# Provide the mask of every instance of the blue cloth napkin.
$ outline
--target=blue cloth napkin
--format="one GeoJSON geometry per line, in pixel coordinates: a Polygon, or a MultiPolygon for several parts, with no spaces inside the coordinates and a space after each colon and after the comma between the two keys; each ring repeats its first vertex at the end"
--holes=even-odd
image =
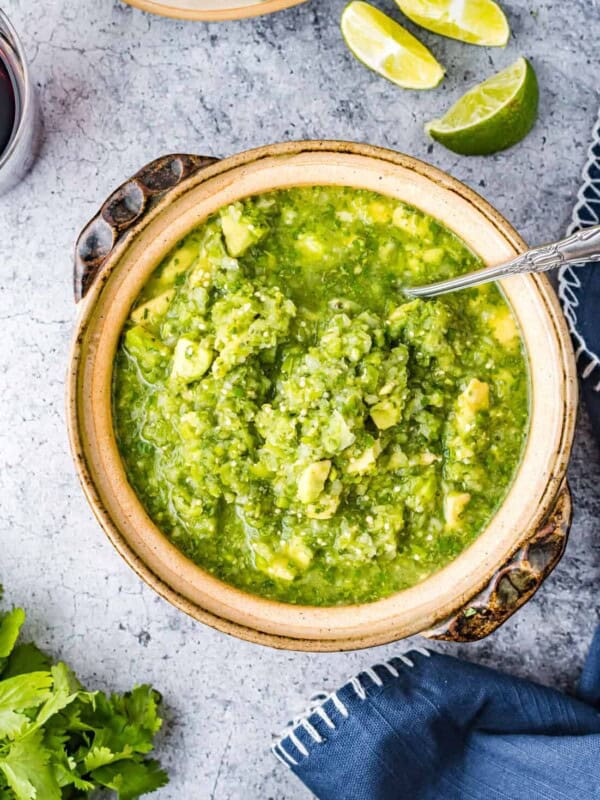
{"type": "MultiPolygon", "coordinates": [[[[596,437],[600,440],[600,264],[589,264],[581,267],[563,267],[559,273],[559,295],[573,338],[581,383],[582,396],[589,412],[596,437]]],[[[583,173],[583,182],[573,214],[569,233],[582,228],[600,224],[600,112],[593,131],[592,143],[588,152],[588,157],[583,173]]]]}
{"type": "MultiPolygon", "coordinates": [[[[273,753],[298,776],[320,800],[600,800],[600,627],[591,646],[576,697],[569,697],[557,691],[440,654],[419,650],[364,671],[328,697],[319,697],[306,714],[295,720],[273,746],[273,753]]],[[[582,390],[596,436],[600,441],[600,264],[560,270],[559,294],[574,342],[582,390]]],[[[600,223],[600,114],[594,132],[570,231],[600,223]]]]}
{"type": "Polygon", "coordinates": [[[273,745],[273,753],[292,770],[320,800],[598,800],[600,796],[600,629],[592,645],[575,699],[557,691],[448,656],[419,649],[366,670],[311,708],[273,745]]]}

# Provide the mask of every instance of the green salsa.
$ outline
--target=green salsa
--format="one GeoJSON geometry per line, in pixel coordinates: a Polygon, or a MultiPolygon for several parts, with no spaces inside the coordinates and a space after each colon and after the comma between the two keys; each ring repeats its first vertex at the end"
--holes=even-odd
{"type": "Polygon", "coordinates": [[[304,187],[264,194],[227,206],[188,235],[159,266],[136,302],[123,331],[114,366],[113,405],[116,436],[129,480],[152,520],[186,556],[224,581],[249,592],[290,603],[325,606],[373,601],[418,583],[454,559],[484,529],[505,496],[518,467],[528,427],[528,372],[519,331],[499,288],[490,285],[427,301],[407,299],[402,287],[440,279],[482,266],[463,242],[434,219],[396,200],[366,191],[336,187],[304,187]]]}

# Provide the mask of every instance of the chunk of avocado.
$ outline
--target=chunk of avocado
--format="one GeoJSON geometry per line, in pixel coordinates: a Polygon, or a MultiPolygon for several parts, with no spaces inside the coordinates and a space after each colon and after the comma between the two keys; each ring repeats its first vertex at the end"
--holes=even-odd
{"type": "Polygon", "coordinates": [[[295,536],[287,542],[284,548],[285,553],[292,562],[298,567],[305,570],[313,560],[314,554],[312,550],[299,536],[295,536]]]}
{"type": "Polygon", "coordinates": [[[241,256],[254,244],[259,241],[266,232],[266,229],[259,228],[251,221],[244,217],[241,204],[235,203],[221,210],[220,215],[222,229],[227,249],[230,256],[236,258],[241,256]]]}
{"type": "Polygon", "coordinates": [[[161,286],[170,287],[174,284],[177,277],[190,268],[199,255],[199,244],[196,239],[192,238],[174,250],[169,260],[163,267],[158,278],[158,282],[161,286]]]}
{"type": "Polygon", "coordinates": [[[473,427],[476,421],[476,417],[478,412],[489,408],[489,385],[477,379],[471,379],[468,385],[458,397],[456,403],[456,411],[455,422],[457,430],[461,434],[467,434],[473,427]]]}
{"type": "Polygon", "coordinates": [[[211,348],[201,342],[197,342],[182,336],[176,343],[172,368],[171,373],[171,380],[175,380],[184,383],[189,383],[200,379],[208,370],[213,360],[214,354],[211,348]]]}
{"type": "Polygon", "coordinates": [[[263,542],[257,542],[253,544],[253,548],[256,559],[256,567],[261,571],[275,579],[285,581],[292,581],[296,576],[291,560],[285,552],[275,553],[269,545],[263,542]]]}
{"type": "Polygon", "coordinates": [[[444,499],[444,512],[447,528],[455,528],[458,524],[460,518],[471,498],[470,493],[449,492],[444,499]]]}
{"type": "Polygon", "coordinates": [[[370,415],[377,428],[381,430],[386,430],[397,424],[400,418],[400,412],[390,401],[384,400],[371,407],[370,415]]]}
{"type": "Polygon", "coordinates": [[[288,561],[284,557],[276,556],[266,567],[264,570],[270,577],[287,582],[293,581],[296,576],[294,571],[292,570],[288,561]]]}
{"type": "Polygon", "coordinates": [[[296,246],[303,256],[310,258],[321,258],[325,252],[323,243],[312,233],[305,233],[300,235],[299,235],[296,241],[296,246]]]}
{"type": "Polygon", "coordinates": [[[443,248],[439,247],[434,247],[428,249],[423,252],[423,260],[426,264],[435,266],[439,266],[443,261],[445,256],[445,252],[443,248]]]}
{"type": "Polygon", "coordinates": [[[362,475],[372,470],[375,466],[377,459],[381,452],[382,448],[379,440],[376,440],[373,445],[365,450],[359,457],[350,459],[347,471],[350,474],[357,474],[362,475]]]}
{"type": "Polygon", "coordinates": [[[176,291],[172,289],[160,294],[148,300],[134,309],[131,313],[130,317],[135,323],[151,329],[154,328],[167,311],[176,291]]]}
{"type": "Polygon", "coordinates": [[[473,411],[486,410],[489,406],[489,385],[475,378],[470,381],[461,398],[466,406],[473,411]]]}
{"type": "Polygon", "coordinates": [[[336,495],[321,495],[317,502],[309,504],[306,508],[306,516],[311,519],[323,520],[332,518],[335,514],[340,504],[340,497],[336,495]]]}
{"type": "Polygon", "coordinates": [[[178,277],[190,269],[199,256],[199,242],[193,235],[189,240],[177,246],[146,285],[142,294],[142,298],[145,304],[173,290],[178,277]]]}
{"type": "Polygon", "coordinates": [[[330,452],[341,452],[351,446],[354,442],[356,437],[352,432],[342,414],[335,409],[323,433],[323,443],[330,452]]]}
{"type": "Polygon", "coordinates": [[[325,461],[315,462],[304,469],[297,481],[298,499],[305,504],[309,504],[315,501],[323,491],[324,486],[331,469],[331,460],[323,460],[325,461]]]}
{"type": "Polygon", "coordinates": [[[506,347],[510,346],[517,343],[519,332],[515,321],[509,310],[505,308],[500,308],[489,317],[489,323],[492,329],[492,333],[498,342],[506,347]]]}

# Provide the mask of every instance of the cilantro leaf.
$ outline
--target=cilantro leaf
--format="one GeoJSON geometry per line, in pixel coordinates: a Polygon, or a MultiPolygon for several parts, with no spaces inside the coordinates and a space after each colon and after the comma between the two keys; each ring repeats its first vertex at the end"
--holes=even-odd
{"type": "Polygon", "coordinates": [[[96,730],[94,745],[106,747],[116,754],[131,751],[141,754],[149,753],[153,748],[153,738],[163,722],[156,713],[161,696],[148,686],[141,686],[122,696],[113,695],[109,698],[99,691],[96,695],[94,705],[82,714],[82,720],[96,730]]]}
{"type": "Polygon", "coordinates": [[[13,650],[7,661],[2,675],[2,679],[33,672],[44,671],[49,671],[51,664],[51,659],[44,653],[33,643],[27,643],[25,644],[18,644],[13,650]]]}
{"type": "Polygon", "coordinates": [[[51,696],[52,676],[50,672],[38,672],[17,676],[0,681],[0,737],[14,738],[30,721],[29,717],[22,712],[37,708],[51,696]]]}
{"type": "Polygon", "coordinates": [[[40,710],[35,722],[36,727],[43,725],[52,717],[79,697],[81,693],[81,685],[72,672],[64,663],[61,662],[51,668],[51,675],[53,680],[52,693],[40,710]]]}
{"type": "Polygon", "coordinates": [[[142,795],[153,791],[165,785],[168,781],[168,777],[155,760],[148,760],[143,762],[123,761],[94,770],[93,777],[101,786],[117,791],[119,800],[134,800],[142,795]]]}
{"type": "Polygon", "coordinates": [[[16,608],[11,611],[4,614],[0,621],[0,658],[7,658],[12,652],[25,619],[25,612],[21,608],[16,608]]]}
{"type": "Polygon", "coordinates": [[[121,697],[115,696],[111,698],[113,705],[122,709],[122,713],[128,718],[130,724],[153,736],[161,729],[162,721],[158,715],[158,706],[162,699],[159,693],[147,684],[135,687],[131,692],[126,693],[121,697]]]}
{"type": "Polygon", "coordinates": [[[85,770],[89,772],[111,763],[123,757],[119,754],[113,753],[109,748],[102,746],[93,746],[85,757],[83,762],[85,770]]]}
{"type": "Polygon", "coordinates": [[[39,730],[10,745],[5,755],[0,758],[0,769],[3,773],[9,786],[13,791],[17,800],[61,800],[61,792],[50,765],[51,754],[43,745],[42,741],[43,735],[39,730]]]}

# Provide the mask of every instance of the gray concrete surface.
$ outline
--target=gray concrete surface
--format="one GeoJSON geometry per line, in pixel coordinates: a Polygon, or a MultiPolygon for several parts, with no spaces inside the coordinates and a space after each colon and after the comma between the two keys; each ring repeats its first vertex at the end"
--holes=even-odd
{"type": "MultiPolygon", "coordinates": [[[[0,0],[25,40],[46,120],[44,147],[35,169],[19,188],[0,201],[0,448],[1,543],[0,576],[9,601],[29,608],[27,632],[53,653],[69,661],[88,684],[125,689],[134,682],[150,681],[164,693],[168,723],[160,742],[160,755],[172,774],[172,784],[156,797],[199,800],[289,800],[308,797],[297,782],[269,753],[270,738],[316,689],[333,687],[359,668],[409,647],[409,641],[370,652],[333,655],[284,654],[233,640],[193,622],[154,595],[123,563],[103,535],[85,503],[71,465],[64,425],[63,382],[75,311],[71,290],[71,250],[76,234],[111,189],[148,160],[172,150],[223,155],[272,141],[309,137],[345,138],[389,146],[432,161],[481,192],[532,242],[559,235],[567,225],[599,100],[596,32],[600,25],[598,0],[505,3],[514,35],[507,50],[480,49],[421,33],[449,71],[438,91],[406,93],[367,71],[349,55],[340,38],[337,22],[345,0],[314,0],[294,10],[258,20],[220,25],[188,24],[150,17],[112,0],[0,0]],[[467,87],[523,54],[532,58],[541,81],[541,118],[530,138],[510,152],[489,158],[465,159],[430,144],[422,131],[422,122],[438,114],[467,87]]],[[[579,426],[571,470],[576,515],[567,555],[539,595],[497,634],[479,645],[447,650],[561,687],[573,687],[599,612],[600,539],[598,535],[600,455],[584,416],[579,426]]],[[[393,0],[378,0],[391,13],[393,0]]]]}

